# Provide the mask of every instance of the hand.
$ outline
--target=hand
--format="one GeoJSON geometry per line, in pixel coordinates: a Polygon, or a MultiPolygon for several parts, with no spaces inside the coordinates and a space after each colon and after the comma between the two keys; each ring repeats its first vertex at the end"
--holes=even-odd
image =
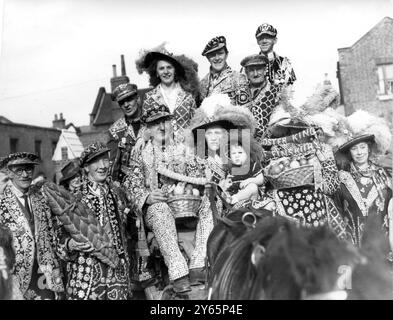
{"type": "Polygon", "coordinates": [[[149,195],[146,200],[146,203],[149,205],[160,202],[166,202],[168,198],[162,190],[156,189],[157,190],[153,190],[149,195]]]}
{"type": "Polygon", "coordinates": [[[243,188],[247,187],[247,185],[253,182],[252,178],[249,178],[245,180],[240,183],[240,186],[239,184],[240,189],[245,189],[243,188]]]}
{"type": "Polygon", "coordinates": [[[70,239],[67,245],[70,251],[90,252],[91,252],[95,249],[91,246],[91,244],[87,242],[85,243],[76,242],[74,239],[70,239]]]}
{"type": "Polygon", "coordinates": [[[227,178],[222,180],[219,182],[219,186],[225,191],[231,186],[232,186],[233,182],[232,184],[232,176],[228,176],[227,178]]]}
{"type": "Polygon", "coordinates": [[[380,172],[382,180],[385,185],[392,190],[392,179],[388,177],[385,171],[386,170],[381,170],[380,172]]]}

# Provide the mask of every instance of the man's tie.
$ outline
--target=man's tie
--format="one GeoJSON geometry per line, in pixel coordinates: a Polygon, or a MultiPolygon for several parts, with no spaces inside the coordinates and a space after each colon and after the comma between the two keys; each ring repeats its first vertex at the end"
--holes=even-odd
{"type": "Polygon", "coordinates": [[[28,219],[31,226],[34,226],[34,220],[32,212],[31,212],[28,200],[28,196],[29,195],[25,194],[23,196],[24,201],[24,205],[27,213],[28,215],[28,219]]]}

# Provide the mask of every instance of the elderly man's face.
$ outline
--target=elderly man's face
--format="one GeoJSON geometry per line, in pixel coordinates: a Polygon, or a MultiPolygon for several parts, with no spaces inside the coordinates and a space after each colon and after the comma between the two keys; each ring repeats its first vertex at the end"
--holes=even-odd
{"type": "Polygon", "coordinates": [[[173,131],[172,123],[170,118],[161,118],[157,120],[148,124],[148,127],[150,131],[150,136],[151,136],[154,143],[163,144],[166,142],[169,142],[170,138],[172,137],[173,131]]]}
{"type": "Polygon", "coordinates": [[[222,71],[225,68],[228,55],[225,48],[220,49],[207,54],[206,56],[210,63],[213,71],[218,73],[222,71]]]}
{"type": "Polygon", "coordinates": [[[245,69],[247,77],[250,82],[253,86],[258,86],[264,83],[266,79],[266,66],[264,65],[254,65],[252,66],[247,66],[245,69]]]}
{"type": "Polygon", "coordinates": [[[85,170],[89,179],[94,182],[99,182],[97,183],[103,182],[105,181],[108,175],[110,162],[109,161],[109,157],[108,152],[104,154],[99,156],[93,159],[92,161],[85,165],[85,170]]]}
{"type": "Polygon", "coordinates": [[[137,98],[137,94],[135,94],[119,102],[119,105],[123,112],[127,117],[133,117],[138,109],[137,98]]]}
{"type": "Polygon", "coordinates": [[[272,51],[273,51],[273,48],[276,42],[276,38],[268,35],[261,35],[257,40],[258,46],[259,44],[260,49],[263,54],[267,54],[272,51]]]}
{"type": "Polygon", "coordinates": [[[16,188],[23,192],[26,192],[30,186],[32,182],[32,179],[34,171],[34,165],[26,164],[22,165],[18,165],[12,166],[9,169],[9,177],[12,182],[16,188]]]}
{"type": "Polygon", "coordinates": [[[205,130],[205,137],[207,145],[208,150],[211,152],[217,152],[224,146],[222,145],[225,141],[226,133],[226,130],[220,126],[213,126],[205,130]]]}

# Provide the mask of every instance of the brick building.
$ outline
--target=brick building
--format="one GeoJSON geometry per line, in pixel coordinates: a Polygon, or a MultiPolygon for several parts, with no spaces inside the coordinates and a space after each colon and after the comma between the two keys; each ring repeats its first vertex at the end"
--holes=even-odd
{"type": "Polygon", "coordinates": [[[61,131],[56,128],[52,128],[42,127],[19,123],[15,123],[1,116],[0,127],[0,156],[6,156],[11,153],[18,152],[30,152],[39,155],[43,162],[35,170],[36,176],[39,172],[43,172],[49,180],[53,179],[55,171],[54,165],[52,161],[52,156],[58,141],[61,131]]]}
{"type": "MultiPolygon", "coordinates": [[[[117,102],[113,100],[112,93],[117,86],[123,83],[127,83],[130,81],[126,73],[124,55],[121,55],[121,75],[117,75],[116,65],[112,65],[113,71],[113,76],[110,80],[111,88],[111,92],[107,92],[103,86],[99,88],[92,111],[90,114],[90,125],[78,127],[77,132],[83,145],[86,146],[95,141],[99,141],[106,142],[107,137],[106,135],[107,131],[112,124],[121,117],[124,115],[117,102]]],[[[146,91],[151,89],[142,89],[138,91],[140,96],[143,96],[146,91]]]]}
{"type": "Polygon", "coordinates": [[[376,115],[384,117],[392,126],[393,94],[393,19],[389,17],[385,17],[368,32],[350,47],[342,48],[338,48],[339,59],[337,66],[337,74],[340,90],[341,102],[345,107],[346,116],[358,109],[362,109],[371,112],[376,115]]]}

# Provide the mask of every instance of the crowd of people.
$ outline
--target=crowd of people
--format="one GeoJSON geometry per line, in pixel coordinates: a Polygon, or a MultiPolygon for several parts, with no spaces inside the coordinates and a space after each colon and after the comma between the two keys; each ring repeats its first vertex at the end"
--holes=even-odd
{"type": "Polygon", "coordinates": [[[0,298],[7,299],[125,300],[134,298],[138,289],[147,294],[150,287],[159,287],[158,279],[163,280],[167,269],[167,281],[175,294],[186,295],[196,286],[203,285],[207,278],[206,247],[217,217],[224,217],[231,208],[263,207],[274,216],[281,216],[298,224],[312,228],[328,225],[340,239],[361,246],[364,225],[369,215],[374,214],[380,217],[381,227],[393,249],[393,218],[391,168],[384,168],[373,161],[373,156],[385,154],[390,142],[382,121],[363,112],[360,127],[355,117],[338,116],[329,103],[317,112],[303,113],[290,105],[288,96],[296,77],[289,59],[274,52],[278,30],[265,22],[257,28],[255,36],[260,52],[243,58],[239,73],[226,64],[230,48],[224,36],[215,37],[207,43],[202,53],[210,65],[210,72],[199,82],[196,63],[183,55],[175,56],[162,47],[143,51],[136,63],[139,71],[148,73],[152,89],[141,96],[135,83],[123,83],[112,92],[124,115],[109,128],[106,141],[97,141],[87,146],[79,158],[69,162],[61,171],[56,203],[74,202],[54,215],[55,205],[45,186],[45,181],[32,184],[35,168],[40,159],[36,155],[26,152],[13,153],[0,160],[0,298]],[[312,182],[280,186],[273,181],[287,167],[297,169],[304,164],[311,165],[312,182]],[[172,200],[177,195],[189,195],[183,199],[200,199],[195,210],[175,209],[172,200]],[[75,219],[75,203],[81,203],[88,213],[75,219]],[[180,228],[192,229],[194,237],[189,241],[182,239],[180,228]],[[104,248],[110,248],[111,256],[102,253],[104,248]],[[326,127],[333,117],[332,127],[326,127]]]}

